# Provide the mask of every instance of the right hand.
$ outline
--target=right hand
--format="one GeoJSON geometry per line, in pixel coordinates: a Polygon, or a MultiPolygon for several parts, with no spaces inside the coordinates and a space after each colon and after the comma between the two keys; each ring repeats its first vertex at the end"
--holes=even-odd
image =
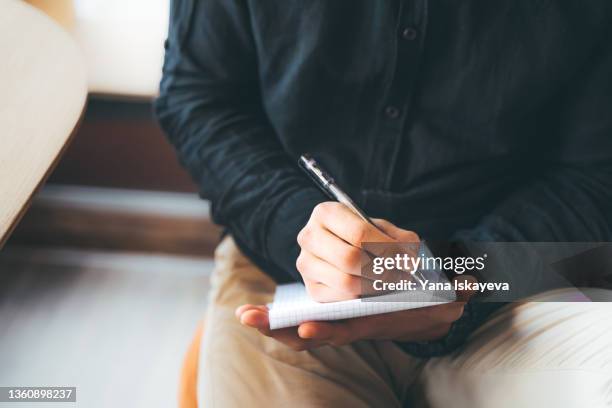
{"type": "Polygon", "coordinates": [[[385,232],[382,232],[356,215],[343,204],[336,202],[324,202],[315,207],[307,224],[300,232],[297,238],[301,251],[296,263],[297,268],[303,279],[310,297],[319,302],[327,302],[357,298],[361,295],[362,287],[361,266],[361,242],[406,243],[419,243],[419,237],[415,232],[401,229],[389,222],[381,219],[372,220],[385,232]]]}

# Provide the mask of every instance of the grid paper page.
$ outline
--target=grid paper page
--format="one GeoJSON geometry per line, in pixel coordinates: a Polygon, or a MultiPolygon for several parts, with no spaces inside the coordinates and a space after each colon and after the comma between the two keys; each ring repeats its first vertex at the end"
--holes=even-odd
{"type": "Polygon", "coordinates": [[[269,312],[270,328],[274,329],[295,326],[307,321],[318,321],[337,320],[379,314],[437,305],[454,301],[456,296],[446,293],[442,295],[433,291],[423,291],[397,292],[379,296],[365,300],[357,299],[326,303],[319,303],[310,299],[303,284],[299,283],[291,283],[277,286],[273,303],[269,304],[269,312]]]}

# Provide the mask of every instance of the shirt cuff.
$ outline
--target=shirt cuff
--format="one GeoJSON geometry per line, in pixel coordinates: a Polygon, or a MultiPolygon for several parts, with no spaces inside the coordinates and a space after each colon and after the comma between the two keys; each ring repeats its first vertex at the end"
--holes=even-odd
{"type": "Polygon", "coordinates": [[[315,206],[319,203],[330,200],[318,189],[314,187],[300,190],[283,201],[273,213],[267,226],[266,241],[266,259],[270,260],[282,271],[284,276],[273,276],[278,282],[289,281],[301,281],[301,276],[297,270],[295,264],[300,250],[296,240],[299,232],[307,223],[315,206]]]}

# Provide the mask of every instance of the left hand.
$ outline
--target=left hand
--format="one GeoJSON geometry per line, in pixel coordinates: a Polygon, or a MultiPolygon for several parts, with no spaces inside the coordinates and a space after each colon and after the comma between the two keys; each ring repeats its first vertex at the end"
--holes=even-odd
{"type": "MultiPolygon", "coordinates": [[[[439,339],[447,334],[453,322],[461,317],[465,304],[473,293],[459,292],[455,302],[430,307],[362,317],[338,321],[320,322],[307,322],[295,327],[273,330],[269,330],[268,310],[266,306],[256,305],[244,305],[237,308],[236,315],[242,324],[259,330],[262,334],[275,339],[298,351],[306,350],[326,345],[340,346],[361,340],[427,341],[439,339]]],[[[476,280],[470,276],[459,276],[454,279],[469,280],[476,280]]]]}

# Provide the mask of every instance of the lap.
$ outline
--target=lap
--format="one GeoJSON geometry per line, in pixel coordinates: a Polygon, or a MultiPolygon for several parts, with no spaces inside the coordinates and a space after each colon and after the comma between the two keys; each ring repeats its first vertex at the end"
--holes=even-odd
{"type": "Polygon", "coordinates": [[[234,309],[242,304],[265,304],[271,301],[275,287],[275,283],[240,253],[231,239],[227,237],[217,249],[215,256],[216,264],[211,283],[211,296],[206,317],[206,330],[200,354],[198,397],[203,406],[224,407],[257,405],[253,401],[265,402],[265,406],[345,406],[360,407],[383,406],[388,407],[401,406],[400,400],[406,394],[422,362],[407,355],[391,342],[360,342],[344,347],[323,347],[308,351],[298,352],[252,329],[242,326],[234,316],[234,309]]]}
{"type": "Polygon", "coordinates": [[[432,406],[477,407],[495,406],[500,407],[608,407],[612,406],[612,303],[597,302],[584,303],[552,301],[556,299],[568,299],[566,290],[539,295],[528,301],[509,305],[502,309],[472,335],[464,347],[451,355],[429,360],[421,374],[425,379],[427,399],[432,406]]]}
{"type": "Polygon", "coordinates": [[[609,385],[612,381],[612,358],[610,349],[612,332],[612,303],[589,303],[527,302],[508,306],[497,313],[471,337],[465,347],[450,355],[425,361],[409,356],[391,342],[359,342],[345,347],[324,347],[304,352],[297,352],[240,324],[234,316],[235,307],[245,303],[262,304],[270,303],[275,287],[275,283],[239,252],[231,238],[225,238],[215,253],[216,263],[206,321],[206,329],[200,355],[198,399],[205,406],[231,407],[264,402],[268,406],[399,406],[407,399],[420,406],[443,407],[471,407],[506,406],[539,407],[552,405],[561,400],[556,406],[608,406],[612,391],[609,385]]]}

